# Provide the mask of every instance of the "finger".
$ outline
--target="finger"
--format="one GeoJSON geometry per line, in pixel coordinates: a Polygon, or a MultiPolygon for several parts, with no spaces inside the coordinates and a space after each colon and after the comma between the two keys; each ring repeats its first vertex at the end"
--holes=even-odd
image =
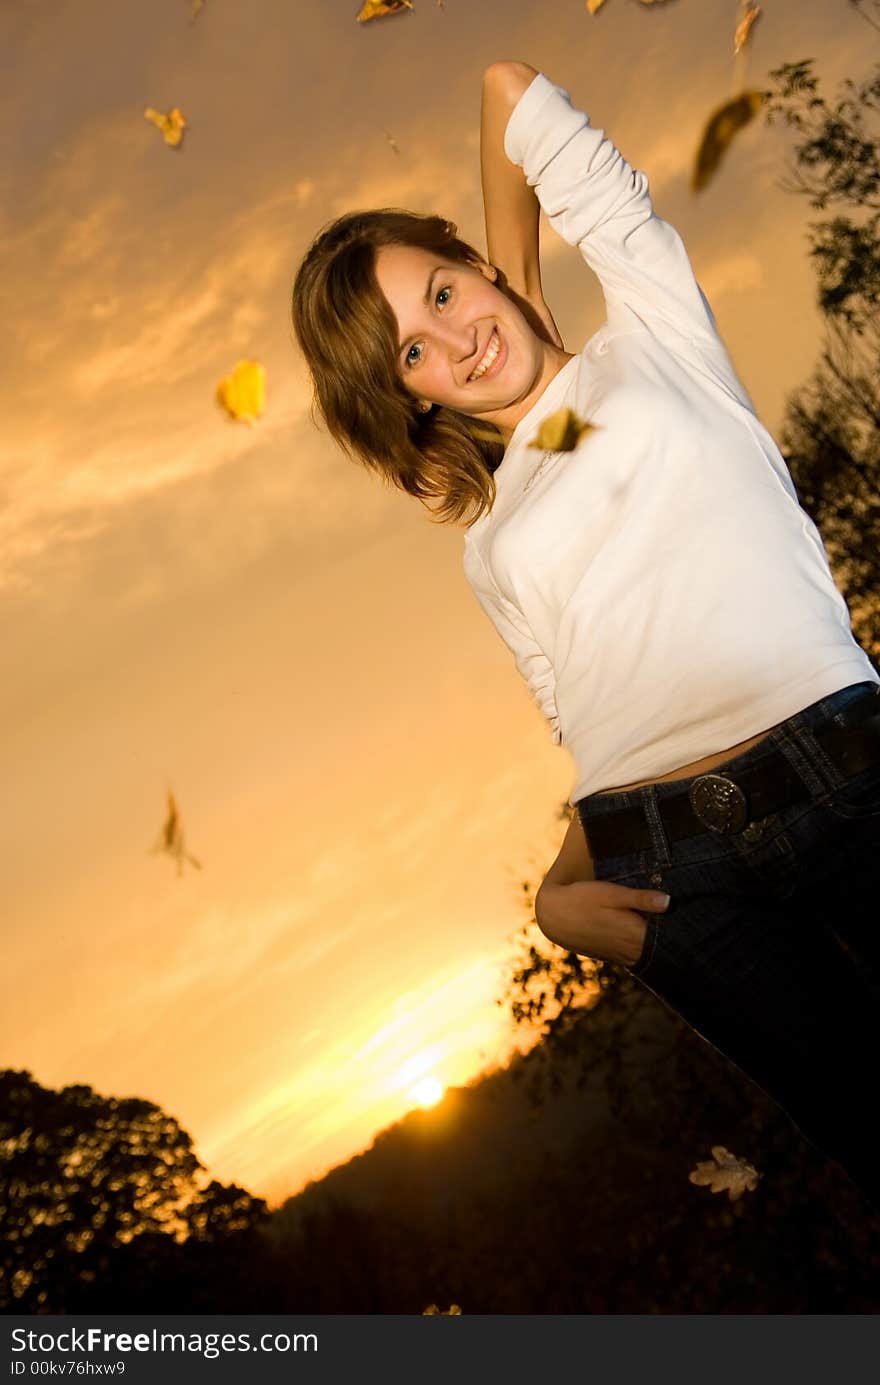
{"type": "Polygon", "coordinates": [[[632,892],[637,896],[639,902],[635,904],[636,908],[653,912],[665,912],[669,907],[671,900],[670,895],[664,892],[649,890],[636,890],[632,892]]]}
{"type": "Polygon", "coordinates": [[[667,910],[671,897],[663,891],[635,888],[610,882],[603,882],[605,893],[603,901],[612,907],[636,909],[654,912],[667,910]]]}

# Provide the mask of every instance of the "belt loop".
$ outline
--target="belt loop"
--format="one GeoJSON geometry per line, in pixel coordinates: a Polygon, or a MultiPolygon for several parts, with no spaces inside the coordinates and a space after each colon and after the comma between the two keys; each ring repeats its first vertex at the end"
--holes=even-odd
{"type": "Polygon", "coordinates": [[[637,791],[642,797],[642,804],[648,824],[651,841],[651,863],[656,871],[671,866],[672,860],[669,844],[660,814],[655,785],[650,783],[637,791]]]}
{"type": "Polygon", "coordinates": [[[819,799],[834,791],[845,781],[845,777],[826,754],[803,714],[798,713],[781,724],[770,734],[794,768],[812,798],[819,799]]]}

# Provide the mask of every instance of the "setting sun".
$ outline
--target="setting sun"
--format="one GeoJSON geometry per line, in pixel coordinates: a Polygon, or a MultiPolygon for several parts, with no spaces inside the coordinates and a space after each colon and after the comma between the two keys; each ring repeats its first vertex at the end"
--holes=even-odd
{"type": "Polygon", "coordinates": [[[435,1076],[426,1076],[414,1085],[410,1090],[410,1095],[415,1102],[425,1108],[435,1105],[443,1095],[443,1086],[435,1076]]]}

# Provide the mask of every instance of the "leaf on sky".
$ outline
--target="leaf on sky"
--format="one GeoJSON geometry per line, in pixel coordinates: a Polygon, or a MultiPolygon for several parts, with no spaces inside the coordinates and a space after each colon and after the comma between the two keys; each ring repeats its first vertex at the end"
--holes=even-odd
{"type": "Polygon", "coordinates": [[[757,1186],[760,1175],[754,1167],[745,1160],[739,1159],[722,1146],[714,1146],[712,1150],[712,1160],[698,1162],[696,1168],[688,1174],[690,1183],[700,1186],[708,1186],[713,1193],[727,1191],[731,1201],[735,1201],[747,1190],[754,1190],[757,1186]]]}
{"type": "Polygon", "coordinates": [[[259,362],[245,359],[238,362],[229,376],[221,381],[217,389],[217,399],[232,419],[253,425],[263,412],[265,405],[265,369],[259,362]]]}
{"type": "Polygon", "coordinates": [[[763,104],[764,96],[760,91],[749,90],[726,102],[713,113],[706,125],[696,157],[690,186],[694,192],[702,190],[715,174],[725,153],[736,134],[753,119],[763,104]]]}
{"type": "Polygon", "coordinates": [[[364,4],[357,16],[357,22],[364,22],[389,15],[399,11],[404,8],[412,10],[413,6],[412,0],[364,0],[364,4]]]}
{"type": "Polygon", "coordinates": [[[395,153],[399,155],[400,150],[396,140],[392,136],[387,130],[385,134],[386,139],[395,153]]]}
{"type": "Polygon", "coordinates": [[[744,47],[748,40],[752,27],[762,13],[760,6],[749,2],[746,5],[744,14],[735,31],[735,40],[734,55],[738,54],[744,47]]]}
{"type": "Polygon", "coordinates": [[[591,15],[597,12],[605,2],[605,0],[586,0],[586,9],[591,15]]]}
{"type": "Polygon", "coordinates": [[[146,107],[144,111],[144,116],[162,131],[165,142],[172,147],[180,146],[184,130],[187,125],[187,121],[178,108],[173,108],[165,114],[151,107],[146,107]]]}
{"type": "Polygon", "coordinates": [[[582,421],[570,408],[564,408],[542,420],[536,436],[528,445],[539,450],[550,451],[572,451],[586,434],[594,429],[595,425],[582,421]]]}
{"type": "Polygon", "coordinates": [[[184,862],[187,861],[198,869],[202,869],[201,863],[186,851],[180,816],[173,793],[169,789],[167,795],[167,815],[157,841],[151,849],[151,853],[162,852],[169,854],[177,861],[178,876],[183,873],[184,862]]]}
{"type": "Polygon", "coordinates": [[[203,8],[204,8],[205,0],[191,0],[191,21],[194,21],[203,8]]]}

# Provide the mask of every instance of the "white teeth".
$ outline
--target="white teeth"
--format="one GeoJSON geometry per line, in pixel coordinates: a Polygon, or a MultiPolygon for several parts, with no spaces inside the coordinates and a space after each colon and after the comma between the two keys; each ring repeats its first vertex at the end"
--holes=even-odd
{"type": "Polygon", "coordinates": [[[500,349],[500,341],[497,334],[497,329],[493,329],[489,344],[485,353],[479,364],[469,376],[468,380],[473,381],[479,378],[491,365],[494,361],[500,349]]]}

